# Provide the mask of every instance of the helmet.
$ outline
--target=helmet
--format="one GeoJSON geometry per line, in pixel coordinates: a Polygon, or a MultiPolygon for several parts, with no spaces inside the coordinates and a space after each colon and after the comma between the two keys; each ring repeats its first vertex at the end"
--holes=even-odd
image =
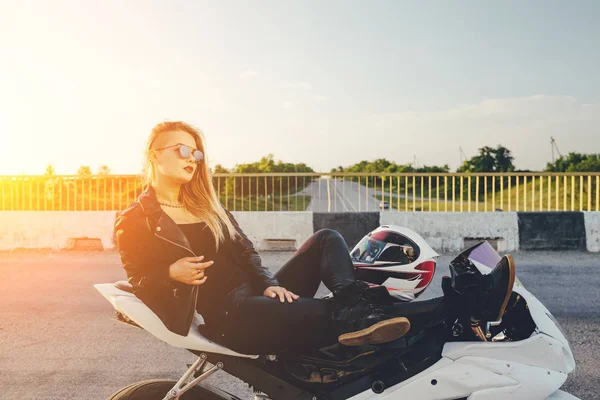
{"type": "Polygon", "coordinates": [[[357,278],[373,285],[382,285],[387,287],[390,294],[397,299],[404,301],[411,301],[420,295],[432,281],[436,266],[436,259],[439,255],[428,245],[422,237],[412,230],[403,227],[391,225],[383,225],[364,236],[351,251],[350,255],[356,271],[357,278]]]}

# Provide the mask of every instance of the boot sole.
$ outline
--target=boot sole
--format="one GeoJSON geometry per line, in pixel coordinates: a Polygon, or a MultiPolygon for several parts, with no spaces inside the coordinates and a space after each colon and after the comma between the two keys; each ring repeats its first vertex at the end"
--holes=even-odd
{"type": "Polygon", "coordinates": [[[404,317],[399,317],[382,321],[362,330],[354,332],[343,334],[338,337],[339,343],[346,346],[358,346],[368,344],[377,344],[386,343],[402,337],[410,330],[410,323],[408,319],[404,317]]]}
{"type": "Polygon", "coordinates": [[[507,292],[501,308],[497,317],[495,320],[496,321],[500,320],[504,314],[510,298],[512,293],[516,275],[516,269],[514,260],[512,255],[508,254],[504,257],[506,257],[509,267],[510,272],[509,279],[509,284],[507,292]]]}

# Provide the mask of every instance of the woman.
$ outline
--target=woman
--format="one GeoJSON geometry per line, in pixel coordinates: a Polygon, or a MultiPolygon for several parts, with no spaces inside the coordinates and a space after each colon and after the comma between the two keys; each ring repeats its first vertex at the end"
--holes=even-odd
{"type": "Polygon", "coordinates": [[[287,350],[298,351],[338,341],[347,346],[385,343],[402,337],[411,328],[407,318],[388,316],[377,306],[368,300],[368,284],[356,280],[348,249],[344,240],[338,232],[326,229],[314,233],[274,275],[262,265],[261,259],[231,213],[220,204],[205,159],[205,145],[200,131],[183,122],[163,122],[153,128],[146,146],[146,189],[132,205],[118,215],[115,224],[115,236],[121,259],[135,294],[156,313],[168,329],[180,335],[187,335],[196,309],[204,318],[205,324],[200,327],[203,335],[236,351],[257,354],[287,350]],[[321,280],[334,295],[333,299],[314,299],[321,280]]]}
{"type": "Polygon", "coordinates": [[[321,344],[338,338],[340,343],[351,346],[388,342],[403,336],[411,325],[406,318],[385,316],[379,308],[365,300],[366,283],[357,282],[347,246],[340,234],[332,230],[322,230],[313,234],[275,275],[262,265],[260,257],[229,211],[220,205],[205,158],[205,145],[200,131],[183,122],[163,122],[153,128],[146,147],[147,162],[146,189],[131,206],[119,214],[115,223],[115,237],[123,264],[136,295],[156,313],[170,330],[181,335],[187,335],[196,309],[205,319],[202,334],[237,351],[260,353],[285,349],[300,349],[321,344]],[[313,298],[322,280],[334,295],[334,300],[313,298]]]}

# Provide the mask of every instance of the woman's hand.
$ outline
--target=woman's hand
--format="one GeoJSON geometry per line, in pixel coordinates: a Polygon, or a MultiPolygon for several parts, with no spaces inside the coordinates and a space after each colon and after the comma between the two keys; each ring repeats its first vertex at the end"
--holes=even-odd
{"type": "Polygon", "coordinates": [[[289,303],[291,303],[299,298],[299,296],[284,288],[279,286],[271,286],[266,289],[263,293],[264,296],[272,298],[276,298],[278,296],[281,302],[284,303],[286,298],[289,303]]]}
{"type": "Polygon", "coordinates": [[[215,261],[199,262],[204,259],[204,256],[199,256],[197,257],[185,257],[170,265],[169,270],[169,275],[171,279],[184,283],[192,285],[201,285],[206,282],[207,278],[204,273],[205,269],[212,265],[215,261]]]}

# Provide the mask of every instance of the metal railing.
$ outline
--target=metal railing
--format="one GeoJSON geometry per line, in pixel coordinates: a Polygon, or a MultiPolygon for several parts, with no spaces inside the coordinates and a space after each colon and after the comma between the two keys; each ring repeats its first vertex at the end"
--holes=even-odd
{"type": "MultiPolygon", "coordinates": [[[[298,211],[309,210],[323,212],[403,211],[472,212],[509,211],[600,211],[600,173],[408,173],[404,174],[388,173],[232,173],[214,175],[213,182],[223,204],[232,211],[298,211]]],[[[137,198],[142,189],[140,176],[97,175],[88,177],[72,176],[0,176],[0,211],[121,211],[137,198]]]]}

